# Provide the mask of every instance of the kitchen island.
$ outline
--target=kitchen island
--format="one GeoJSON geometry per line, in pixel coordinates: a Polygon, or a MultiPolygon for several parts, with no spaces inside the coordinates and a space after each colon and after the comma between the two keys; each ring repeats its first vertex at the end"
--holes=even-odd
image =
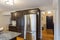
{"type": "Polygon", "coordinates": [[[0,40],[10,40],[20,35],[21,35],[21,33],[9,31],[5,31],[7,32],[2,32],[0,35],[0,40]]]}

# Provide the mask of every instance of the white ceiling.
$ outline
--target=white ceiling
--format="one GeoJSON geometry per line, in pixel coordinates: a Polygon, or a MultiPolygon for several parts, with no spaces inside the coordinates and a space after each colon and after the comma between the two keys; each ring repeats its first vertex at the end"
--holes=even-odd
{"type": "Polygon", "coordinates": [[[39,8],[44,7],[52,7],[53,1],[54,0],[14,0],[14,5],[9,5],[5,4],[5,0],[0,0],[0,11],[6,11],[19,10],[29,8],[34,8],[41,7],[39,8]]]}

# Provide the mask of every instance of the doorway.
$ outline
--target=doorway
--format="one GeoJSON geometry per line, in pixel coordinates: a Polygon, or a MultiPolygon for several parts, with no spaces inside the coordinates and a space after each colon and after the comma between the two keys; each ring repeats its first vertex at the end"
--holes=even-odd
{"type": "Polygon", "coordinates": [[[41,14],[41,23],[42,33],[41,37],[42,35],[42,40],[54,40],[54,15],[53,11],[42,11],[41,14]]]}

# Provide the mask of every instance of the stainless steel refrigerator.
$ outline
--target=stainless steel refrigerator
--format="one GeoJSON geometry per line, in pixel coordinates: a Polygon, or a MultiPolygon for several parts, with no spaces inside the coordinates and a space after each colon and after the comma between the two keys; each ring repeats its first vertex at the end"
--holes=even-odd
{"type": "Polygon", "coordinates": [[[37,27],[36,23],[37,25],[36,21],[37,15],[35,14],[26,14],[28,15],[24,15],[25,22],[24,33],[24,39],[29,40],[36,40],[37,36],[36,38],[36,25],[37,27]]]}

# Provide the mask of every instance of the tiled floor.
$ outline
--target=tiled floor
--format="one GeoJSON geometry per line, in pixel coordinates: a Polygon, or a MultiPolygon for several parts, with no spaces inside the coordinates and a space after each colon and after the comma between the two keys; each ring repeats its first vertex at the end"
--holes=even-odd
{"type": "Polygon", "coordinates": [[[54,40],[54,37],[53,32],[52,34],[49,30],[48,32],[46,31],[42,31],[42,40],[54,40]],[[49,34],[49,32],[50,32],[50,33],[49,34]]]}

